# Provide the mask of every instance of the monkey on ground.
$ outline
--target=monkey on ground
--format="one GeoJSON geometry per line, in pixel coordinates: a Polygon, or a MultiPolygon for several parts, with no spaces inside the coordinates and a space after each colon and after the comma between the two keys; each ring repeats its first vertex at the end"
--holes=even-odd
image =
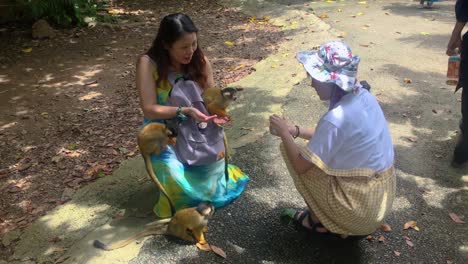
{"type": "Polygon", "coordinates": [[[149,224],[150,226],[142,231],[126,239],[110,245],[107,245],[97,240],[93,242],[94,247],[108,251],[123,247],[136,240],[151,235],[168,235],[176,237],[189,242],[197,242],[203,245],[207,243],[204,236],[204,232],[206,232],[208,220],[214,213],[214,206],[208,202],[201,202],[198,206],[184,209],[177,211],[175,215],[172,218],[168,219],[159,220],[149,224]]]}
{"type": "Polygon", "coordinates": [[[231,87],[227,87],[222,89],[216,88],[208,88],[203,92],[202,97],[205,103],[206,107],[208,111],[211,115],[216,115],[219,117],[214,121],[218,120],[221,123],[225,123],[229,121],[230,117],[227,111],[227,107],[229,106],[231,102],[237,100],[237,92],[242,91],[244,88],[237,87],[235,88],[231,87]]]}
{"type": "Polygon", "coordinates": [[[175,208],[173,203],[163,186],[159,181],[155,174],[151,163],[150,156],[153,152],[156,155],[158,155],[165,149],[168,144],[173,145],[175,144],[175,140],[174,135],[164,124],[156,123],[151,123],[143,127],[139,132],[137,140],[140,151],[144,159],[145,164],[147,172],[151,179],[157,186],[160,191],[165,195],[169,202],[171,209],[171,215],[175,215],[175,208]]]}

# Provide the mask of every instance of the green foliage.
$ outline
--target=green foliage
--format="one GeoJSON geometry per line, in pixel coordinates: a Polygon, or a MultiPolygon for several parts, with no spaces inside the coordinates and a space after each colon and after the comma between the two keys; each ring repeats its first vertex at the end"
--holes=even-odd
{"type": "Polygon", "coordinates": [[[62,26],[68,26],[75,25],[82,26],[86,24],[84,20],[87,17],[97,17],[98,15],[97,9],[102,7],[109,1],[95,0],[16,0],[16,4],[23,16],[34,20],[41,19],[45,19],[52,23],[62,26]]]}

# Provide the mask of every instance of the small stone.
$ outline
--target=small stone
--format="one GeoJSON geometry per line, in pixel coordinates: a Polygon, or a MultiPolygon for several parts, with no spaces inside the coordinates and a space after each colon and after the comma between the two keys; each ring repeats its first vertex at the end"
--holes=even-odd
{"type": "Polygon", "coordinates": [[[54,38],[56,34],[55,33],[53,29],[48,23],[48,22],[42,19],[37,21],[32,25],[32,36],[34,39],[53,38],[54,38]]]}

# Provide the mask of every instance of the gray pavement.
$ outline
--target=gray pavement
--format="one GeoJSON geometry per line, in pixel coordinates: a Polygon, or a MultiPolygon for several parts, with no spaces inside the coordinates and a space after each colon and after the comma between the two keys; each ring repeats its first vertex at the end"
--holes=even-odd
{"type": "Polygon", "coordinates": [[[447,214],[453,212],[467,220],[467,170],[454,170],[448,165],[455,140],[459,115],[459,94],[453,95],[452,88],[445,85],[446,56],[444,52],[454,19],[452,1],[437,3],[433,10],[417,9],[418,3],[407,1],[367,1],[364,5],[356,1],[316,2],[294,0],[264,1],[222,1],[224,5],[239,7],[245,13],[259,16],[270,15],[273,23],[282,26],[287,36],[279,51],[256,65],[256,72],[235,83],[247,89],[233,110],[235,125],[227,131],[234,153],[232,162],[249,174],[251,180],[244,194],[230,205],[217,211],[209,225],[208,242],[226,250],[227,260],[206,252],[198,251],[194,246],[167,237],[154,237],[112,252],[98,251],[91,246],[93,239],[100,238],[106,242],[125,237],[152,219],[148,215],[155,197],[151,183],[147,181],[140,158],[128,161],[111,177],[102,179],[78,191],[71,201],[43,217],[23,233],[12,262],[52,262],[61,256],[64,263],[328,263],[451,263],[466,263],[468,259],[467,226],[454,223],[447,214]],[[278,216],[282,207],[305,207],[286,170],[278,150],[279,140],[267,134],[267,117],[273,113],[283,113],[302,126],[314,126],[327,108],[314,93],[294,55],[299,50],[309,48],[342,35],[355,53],[361,55],[360,79],[369,81],[387,116],[395,146],[398,183],[397,199],[387,221],[394,231],[384,234],[385,242],[363,240],[348,242],[327,242],[281,225],[278,216]],[[421,231],[403,230],[403,224],[411,220],[416,220],[421,231]],[[117,221],[111,217],[120,209],[126,209],[126,217],[117,221]],[[59,235],[64,239],[52,246],[46,241],[59,235]],[[404,236],[410,237],[415,245],[411,248],[405,243],[404,236]],[[327,14],[323,21],[312,15],[312,8],[317,15],[327,14]],[[412,84],[404,84],[403,78],[411,78],[412,84]]]}

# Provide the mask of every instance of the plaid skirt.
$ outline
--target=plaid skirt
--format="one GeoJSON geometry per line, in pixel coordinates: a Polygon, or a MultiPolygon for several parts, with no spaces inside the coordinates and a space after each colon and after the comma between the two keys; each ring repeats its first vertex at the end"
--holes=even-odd
{"type": "Polygon", "coordinates": [[[311,169],[302,174],[297,174],[294,170],[286,154],[283,144],[281,144],[280,149],[288,169],[294,181],[295,186],[304,199],[310,209],[330,232],[347,235],[366,235],[375,231],[382,223],[385,217],[391,210],[395,195],[396,181],[394,166],[378,172],[368,169],[335,170],[328,167],[320,158],[305,147],[301,147],[301,155],[306,159],[311,161],[314,165],[311,169]]]}

